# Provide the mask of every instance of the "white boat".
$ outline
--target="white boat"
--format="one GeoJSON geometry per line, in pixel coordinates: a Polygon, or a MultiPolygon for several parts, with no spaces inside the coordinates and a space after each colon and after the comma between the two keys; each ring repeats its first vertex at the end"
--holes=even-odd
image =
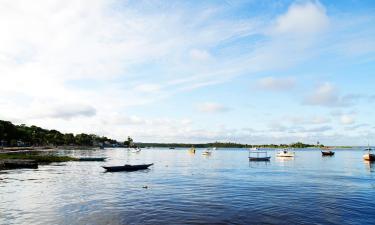
{"type": "Polygon", "coordinates": [[[202,155],[209,156],[212,154],[211,148],[210,150],[209,148],[207,149],[204,151],[203,151],[202,155]]]}
{"type": "Polygon", "coordinates": [[[290,149],[284,149],[282,150],[277,152],[277,157],[294,157],[295,155],[295,153],[294,152],[289,150],[290,149]]]}
{"type": "Polygon", "coordinates": [[[133,153],[139,153],[141,150],[141,148],[134,148],[130,151],[133,153]]]}
{"type": "Polygon", "coordinates": [[[259,149],[257,147],[253,147],[248,150],[254,151],[258,151],[259,149]]]}

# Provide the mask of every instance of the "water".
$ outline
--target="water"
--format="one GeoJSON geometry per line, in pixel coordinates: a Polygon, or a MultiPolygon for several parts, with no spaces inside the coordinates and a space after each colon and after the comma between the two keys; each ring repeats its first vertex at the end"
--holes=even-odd
{"type": "Polygon", "coordinates": [[[109,149],[93,151],[62,151],[58,153],[79,156],[108,156],[107,162],[72,162],[40,166],[38,170],[29,169],[0,171],[0,224],[159,224],[375,224],[375,165],[365,163],[362,159],[363,152],[358,149],[336,150],[336,156],[323,158],[318,150],[297,150],[295,159],[276,159],[273,150],[269,151],[272,156],[271,162],[248,162],[248,151],[238,149],[221,149],[213,152],[212,156],[202,156],[199,149],[195,155],[188,154],[187,150],[145,149],[138,153],[131,153],[123,149],[109,149]],[[105,173],[101,165],[121,165],[125,163],[155,163],[150,170],[133,172],[105,173]]]}

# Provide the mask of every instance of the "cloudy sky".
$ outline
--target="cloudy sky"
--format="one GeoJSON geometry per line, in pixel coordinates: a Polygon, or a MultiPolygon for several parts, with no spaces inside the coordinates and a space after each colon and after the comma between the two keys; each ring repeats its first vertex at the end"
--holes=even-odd
{"type": "Polygon", "coordinates": [[[319,1],[260,0],[236,1],[170,1],[80,0],[38,0],[34,1],[0,0],[0,119],[74,133],[87,132],[123,140],[130,134],[136,141],[149,142],[194,142],[227,141],[246,143],[287,143],[299,141],[314,143],[318,140],[324,144],[347,145],[366,145],[368,139],[375,143],[375,43],[375,4],[373,0],[319,1]]]}

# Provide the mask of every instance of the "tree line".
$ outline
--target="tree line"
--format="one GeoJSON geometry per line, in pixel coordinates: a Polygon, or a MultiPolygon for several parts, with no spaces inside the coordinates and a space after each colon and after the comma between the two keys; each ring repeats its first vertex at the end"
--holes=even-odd
{"type": "Polygon", "coordinates": [[[248,144],[244,144],[229,142],[216,142],[212,143],[195,144],[181,143],[136,143],[137,146],[144,147],[167,147],[172,148],[176,147],[185,148],[191,147],[200,148],[214,148],[212,147],[221,148],[250,148],[254,147],[263,148],[298,148],[319,147],[323,147],[323,145],[318,145],[306,144],[299,142],[294,143],[290,144],[278,144],[280,145],[274,144],[254,145],[248,144]]]}
{"type": "Polygon", "coordinates": [[[74,135],[73,133],[62,133],[54,129],[50,130],[35,126],[27,126],[24,124],[19,125],[15,125],[8,121],[0,120],[0,145],[7,146],[41,146],[52,145],[56,146],[67,145],[92,146],[109,145],[113,146],[116,145],[122,145],[125,143],[120,143],[115,140],[106,137],[93,134],[87,134],[83,133],[74,135]]]}

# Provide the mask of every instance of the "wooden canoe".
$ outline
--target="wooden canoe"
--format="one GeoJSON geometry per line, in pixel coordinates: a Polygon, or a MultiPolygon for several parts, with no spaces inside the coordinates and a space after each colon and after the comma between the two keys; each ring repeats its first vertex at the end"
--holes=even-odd
{"type": "Polygon", "coordinates": [[[134,165],[127,165],[127,164],[123,166],[103,166],[104,170],[105,168],[107,172],[115,172],[126,171],[130,172],[133,171],[144,170],[153,165],[153,162],[152,164],[148,164],[134,165]]]}

